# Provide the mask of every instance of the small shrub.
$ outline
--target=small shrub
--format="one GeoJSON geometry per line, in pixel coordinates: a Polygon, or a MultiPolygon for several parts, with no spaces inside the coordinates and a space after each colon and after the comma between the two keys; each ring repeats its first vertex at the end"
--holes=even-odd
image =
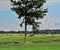
{"type": "Polygon", "coordinates": [[[21,33],[20,36],[23,36],[21,33]]]}
{"type": "Polygon", "coordinates": [[[33,32],[31,35],[30,33],[30,37],[34,37],[34,36],[33,32]]]}

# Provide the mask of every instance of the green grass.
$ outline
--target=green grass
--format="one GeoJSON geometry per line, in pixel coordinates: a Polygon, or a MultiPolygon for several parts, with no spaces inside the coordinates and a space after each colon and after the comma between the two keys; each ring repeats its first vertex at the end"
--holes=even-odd
{"type": "Polygon", "coordinates": [[[5,44],[0,45],[0,50],[60,50],[60,43],[53,42],[55,43],[39,43],[27,44],[9,44],[5,45],[5,44]]]}
{"type": "MultiPolygon", "coordinates": [[[[30,35],[27,35],[27,42],[33,42],[34,44],[34,42],[47,41],[60,40],[60,34],[54,34],[53,36],[50,34],[35,34],[34,36],[30,37],[30,35]]],[[[0,34],[0,42],[17,42],[15,41],[19,42],[23,42],[24,40],[24,35],[22,33],[22,37],[20,34],[0,34]]]]}
{"type": "MultiPolygon", "coordinates": [[[[31,37],[28,33],[27,38],[27,42],[31,42],[33,43],[23,44],[19,43],[21,44],[16,44],[12,43],[10,44],[11,43],[5,44],[0,44],[0,50],[60,50],[60,34],[53,34],[55,35],[47,34],[36,34],[33,36],[31,37]],[[54,40],[55,40],[55,41],[54,42],[54,40]]],[[[24,40],[24,35],[22,34],[0,34],[0,42],[23,42],[24,40]],[[22,36],[21,37],[21,35],[22,35],[22,36]]]]}

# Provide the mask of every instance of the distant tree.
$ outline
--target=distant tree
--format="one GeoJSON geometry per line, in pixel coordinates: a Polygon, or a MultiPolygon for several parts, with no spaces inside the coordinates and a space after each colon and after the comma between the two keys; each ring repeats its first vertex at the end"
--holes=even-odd
{"type": "Polygon", "coordinates": [[[25,32],[24,43],[26,43],[27,30],[27,25],[30,24],[28,25],[33,25],[35,30],[38,26],[39,27],[37,23],[35,21],[36,18],[37,20],[44,17],[46,15],[47,9],[43,9],[42,5],[43,7],[43,4],[47,1],[43,0],[10,0],[12,4],[10,4],[14,7],[10,9],[12,9],[12,11],[14,11],[18,14],[18,18],[21,19],[23,16],[23,20],[21,24],[20,25],[21,27],[24,22],[25,24],[25,32]]]}

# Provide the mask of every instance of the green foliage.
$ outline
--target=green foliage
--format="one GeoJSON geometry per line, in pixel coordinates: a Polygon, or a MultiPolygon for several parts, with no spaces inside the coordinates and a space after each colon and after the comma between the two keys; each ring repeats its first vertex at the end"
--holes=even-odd
{"type": "Polygon", "coordinates": [[[16,1],[11,0],[13,8],[11,8],[13,12],[14,11],[18,14],[18,18],[21,19],[21,17],[24,17],[23,21],[20,25],[21,27],[23,23],[26,22],[27,24],[34,25],[35,29],[37,26],[37,24],[34,19],[39,19],[43,18],[46,14],[47,13],[47,9],[44,9],[42,8],[43,4],[47,1],[43,0],[30,0],[32,1],[28,0],[30,1],[26,0],[19,0],[21,1],[17,0],[19,1],[14,0],[16,1]],[[24,18],[25,19],[27,20],[25,22],[24,18]],[[27,18],[25,18],[25,17],[26,17],[27,18]]]}

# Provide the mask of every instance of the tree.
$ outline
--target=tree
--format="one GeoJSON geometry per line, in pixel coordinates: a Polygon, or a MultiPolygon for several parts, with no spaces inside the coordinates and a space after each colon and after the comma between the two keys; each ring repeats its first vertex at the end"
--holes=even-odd
{"type": "Polygon", "coordinates": [[[39,27],[37,23],[35,21],[36,18],[37,20],[44,17],[46,15],[47,9],[43,9],[42,5],[43,7],[43,4],[47,1],[43,0],[10,0],[12,4],[10,4],[14,7],[11,8],[13,12],[14,10],[17,14],[19,19],[21,19],[23,16],[23,20],[21,24],[20,25],[21,27],[24,22],[25,24],[25,32],[24,43],[26,43],[27,30],[27,25],[30,24],[28,25],[33,25],[35,30],[36,29],[38,28],[36,27],[39,27]]]}

